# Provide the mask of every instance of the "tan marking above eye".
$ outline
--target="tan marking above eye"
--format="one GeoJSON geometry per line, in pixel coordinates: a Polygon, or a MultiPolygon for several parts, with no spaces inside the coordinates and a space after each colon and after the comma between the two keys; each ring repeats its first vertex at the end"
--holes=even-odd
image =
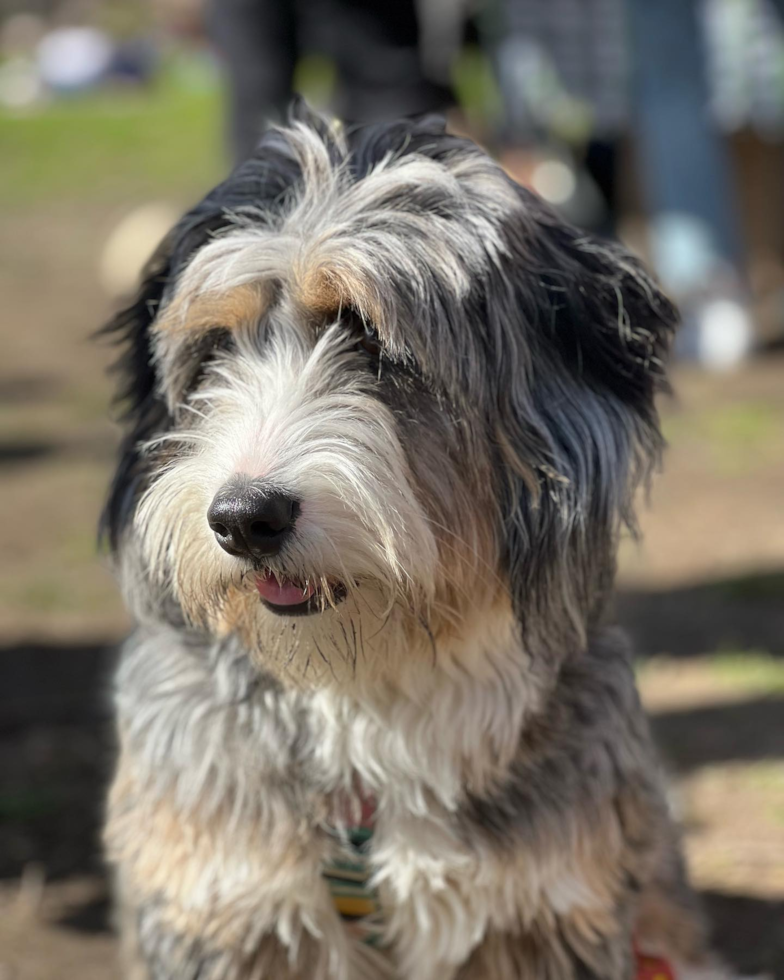
{"type": "Polygon", "coordinates": [[[262,318],[272,302],[274,290],[273,284],[268,282],[255,282],[236,287],[221,293],[214,292],[203,294],[191,300],[175,298],[156,323],[156,330],[175,335],[198,333],[217,326],[233,330],[245,325],[256,323],[262,318]]]}
{"type": "MultiPolygon", "coordinates": [[[[218,326],[233,330],[256,323],[264,316],[279,294],[279,287],[275,282],[262,280],[233,287],[221,292],[215,291],[195,295],[191,292],[174,298],[155,323],[155,330],[171,337],[190,335],[218,326]]],[[[317,265],[302,269],[294,268],[285,288],[298,308],[307,316],[320,321],[337,317],[342,309],[352,307],[369,323],[379,323],[381,318],[376,296],[372,293],[363,277],[351,275],[350,270],[317,265]]]]}
{"type": "Polygon", "coordinates": [[[376,323],[381,319],[376,297],[369,291],[367,282],[360,276],[354,276],[348,270],[321,265],[298,272],[292,287],[292,297],[299,307],[314,319],[323,320],[337,317],[341,311],[349,307],[354,309],[369,322],[376,323]]]}
{"type": "Polygon", "coordinates": [[[344,301],[344,293],[339,282],[323,269],[316,269],[309,272],[298,281],[294,294],[296,301],[310,313],[316,316],[336,315],[344,301]]]}

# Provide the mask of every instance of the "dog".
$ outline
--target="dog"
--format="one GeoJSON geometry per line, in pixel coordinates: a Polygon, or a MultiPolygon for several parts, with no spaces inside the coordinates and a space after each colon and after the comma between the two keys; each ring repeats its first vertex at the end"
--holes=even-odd
{"type": "Polygon", "coordinates": [[[252,157],[181,219],[150,260],[138,297],[108,328],[124,346],[119,368],[126,429],[103,520],[124,596],[137,625],[123,650],[115,684],[120,753],[106,812],[105,849],[115,871],[126,975],[161,980],[622,980],[653,975],[681,980],[726,976],[708,948],[703,915],[689,886],[625,641],[607,621],[620,533],[634,526],[633,497],[660,459],[662,444],[655,404],[677,315],[654,281],[625,248],[573,229],[470,141],[448,134],[434,118],[342,129],[298,105],[287,128],[269,130],[252,157]]]}

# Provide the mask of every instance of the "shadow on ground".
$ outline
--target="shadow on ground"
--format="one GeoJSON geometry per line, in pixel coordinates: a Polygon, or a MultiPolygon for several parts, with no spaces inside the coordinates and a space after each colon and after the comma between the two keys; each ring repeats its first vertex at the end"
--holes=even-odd
{"type": "Polygon", "coordinates": [[[5,467],[13,465],[26,464],[46,457],[57,451],[59,447],[56,443],[47,442],[7,443],[0,442],[0,467],[5,467]]]}
{"type": "Polygon", "coordinates": [[[776,980],[784,979],[784,901],[772,901],[714,892],[706,892],[702,895],[713,929],[715,947],[726,960],[738,969],[749,975],[764,974],[776,980]]]}
{"type": "Polygon", "coordinates": [[[110,932],[112,928],[112,910],[110,897],[108,889],[81,904],[77,904],[67,910],[56,922],[59,927],[90,935],[99,933],[110,932]]]}
{"type": "Polygon", "coordinates": [[[729,650],[760,650],[776,656],[784,656],[784,569],[745,575],[692,586],[660,591],[620,591],[616,600],[617,618],[633,639],[635,654],[643,657],[664,654],[672,656],[691,656],[729,650]]]}
{"type": "Polygon", "coordinates": [[[79,646],[22,645],[0,649],[0,878],[17,877],[30,865],[42,865],[49,880],[94,870],[99,866],[97,845],[104,789],[112,768],[113,740],[108,691],[114,654],[110,645],[79,646]]]}
{"type": "Polygon", "coordinates": [[[670,768],[681,774],[708,765],[726,762],[752,762],[784,758],[784,699],[777,697],[764,697],[738,703],[706,706],[675,711],[658,712],[651,720],[656,741],[670,768]]]}

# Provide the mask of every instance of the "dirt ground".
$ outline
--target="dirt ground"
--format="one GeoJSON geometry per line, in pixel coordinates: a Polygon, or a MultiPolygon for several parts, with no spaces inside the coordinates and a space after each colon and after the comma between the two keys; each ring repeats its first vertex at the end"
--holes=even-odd
{"type": "MultiPolygon", "coordinates": [[[[107,418],[108,384],[102,373],[110,354],[86,339],[109,309],[94,280],[100,247],[123,209],[51,207],[5,219],[0,230],[0,287],[4,358],[0,365],[0,489],[5,518],[0,531],[0,980],[91,980],[116,976],[106,883],[98,842],[102,794],[113,759],[108,704],[113,646],[128,626],[109,575],[94,553],[94,529],[117,435],[107,418]]],[[[640,653],[640,684],[672,781],[673,805],[681,817],[691,869],[716,928],[717,944],[739,969],[784,977],[784,359],[771,354],[728,376],[711,376],[685,369],[675,371],[676,398],[662,405],[671,450],[642,518],[644,544],[624,541],[617,608],[640,653]]]]}

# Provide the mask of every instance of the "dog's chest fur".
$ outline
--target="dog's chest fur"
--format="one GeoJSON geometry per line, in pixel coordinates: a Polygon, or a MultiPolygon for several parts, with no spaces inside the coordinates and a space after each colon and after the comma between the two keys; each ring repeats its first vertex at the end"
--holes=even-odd
{"type": "Polygon", "coordinates": [[[199,637],[168,629],[142,630],[127,645],[118,680],[118,702],[121,731],[139,760],[146,762],[149,776],[171,791],[183,806],[232,803],[236,808],[255,807],[269,790],[269,779],[279,777],[298,798],[319,797],[345,813],[347,795],[358,792],[375,796],[380,810],[418,815],[430,814],[434,805],[447,813],[456,811],[466,790],[483,793],[503,774],[517,749],[525,719],[540,706],[541,690],[527,657],[521,654],[511,615],[478,624],[475,638],[459,643],[436,663],[425,646],[420,660],[395,682],[371,688],[358,683],[306,691],[289,688],[252,664],[247,652],[235,640],[208,644],[199,637]]]}
{"type": "Polygon", "coordinates": [[[351,821],[361,795],[371,795],[378,805],[370,862],[382,899],[387,940],[410,950],[408,970],[426,977],[428,961],[463,960],[488,926],[502,930],[551,910],[555,915],[600,903],[582,869],[569,855],[535,847],[514,850],[514,870],[488,837],[479,840],[464,809],[466,798],[493,795],[519,748],[522,728],[542,697],[510,623],[502,618],[482,625],[483,649],[437,665],[427,659],[409,682],[374,698],[366,692],[320,689],[313,693],[288,690],[253,666],[243,648],[230,641],[209,646],[173,630],[142,631],[127,646],[120,672],[118,703],[121,736],[136,761],[136,773],[169,808],[206,825],[213,819],[221,828],[221,866],[211,861],[191,885],[190,902],[201,893],[208,903],[220,888],[224,906],[241,900],[242,887],[231,893],[253,846],[273,883],[276,865],[285,865],[287,851],[308,852],[313,878],[289,889],[288,901],[301,905],[305,891],[319,888],[319,869],[335,850],[334,828],[351,821]],[[479,677],[470,664],[482,664],[479,677]]]}

